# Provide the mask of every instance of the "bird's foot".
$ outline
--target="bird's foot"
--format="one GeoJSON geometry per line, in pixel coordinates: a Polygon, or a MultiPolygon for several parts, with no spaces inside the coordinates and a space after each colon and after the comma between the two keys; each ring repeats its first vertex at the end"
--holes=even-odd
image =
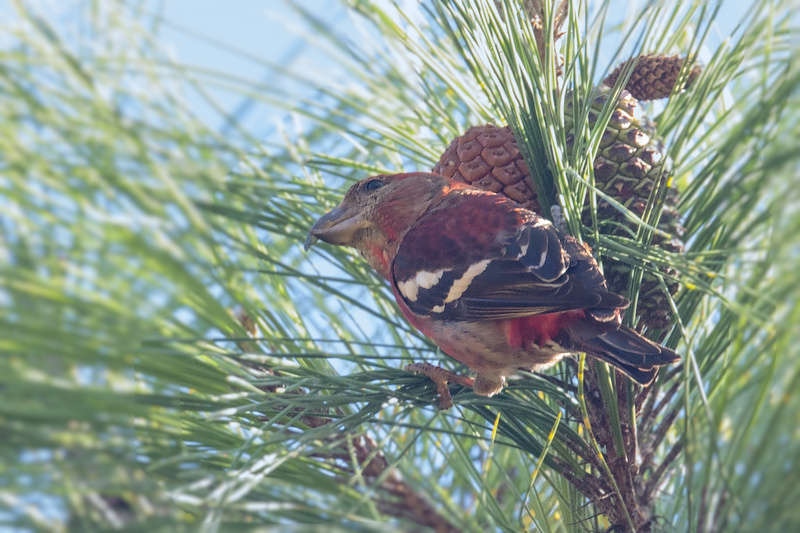
{"type": "Polygon", "coordinates": [[[442,410],[447,410],[453,406],[452,398],[448,388],[448,383],[454,383],[471,388],[474,382],[473,378],[465,377],[446,370],[438,366],[427,363],[416,363],[405,366],[406,371],[425,375],[435,383],[440,400],[440,406],[442,410]]]}

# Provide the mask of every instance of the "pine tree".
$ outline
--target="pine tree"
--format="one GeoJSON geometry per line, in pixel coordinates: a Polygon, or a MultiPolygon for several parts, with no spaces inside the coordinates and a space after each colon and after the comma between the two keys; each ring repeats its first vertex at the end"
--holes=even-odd
{"type": "MultiPolygon", "coordinates": [[[[800,369],[796,269],[800,228],[797,187],[798,73],[790,69],[792,24],[787,4],[755,0],[730,38],[718,39],[714,28],[727,6],[646,6],[618,16],[611,3],[445,0],[397,5],[368,0],[349,2],[353,32],[339,33],[322,14],[292,5],[320,48],[349,80],[301,102],[282,85],[229,78],[180,63],[161,47],[161,13],[117,0],[96,3],[73,19],[14,0],[14,24],[2,23],[4,61],[0,70],[0,332],[1,517],[9,526],[32,531],[222,531],[263,527],[357,531],[602,531],[794,531],[800,524],[794,473],[800,460],[800,369]],[[467,373],[403,322],[384,283],[348,251],[320,245],[308,256],[300,248],[311,222],[336,203],[350,183],[371,174],[432,169],[452,140],[472,126],[489,123],[511,129],[532,176],[542,211],[590,246],[604,265],[625,264],[631,273],[624,291],[635,300],[644,281],[656,280],[675,321],[660,335],[685,358],[644,391],[592,361],[574,358],[543,374],[525,375],[490,400],[453,385],[454,409],[438,411],[432,382],[401,370],[409,362],[431,361],[467,373]],[[680,200],[674,206],[684,227],[684,254],[655,246],[666,190],[655,185],[643,213],[632,212],[600,188],[594,162],[614,106],[635,66],[626,60],[644,54],[689,56],[703,71],[664,101],[640,104],[662,138],[680,200]],[[262,141],[234,114],[223,129],[208,127],[195,116],[188,93],[213,106],[212,86],[283,107],[292,115],[285,131],[262,141]],[[606,105],[592,111],[592,91],[622,63],[606,105]],[[626,232],[601,232],[605,204],[612,206],[626,232]]],[[[317,77],[289,66],[269,70],[272,78],[316,88],[317,77]]]]}

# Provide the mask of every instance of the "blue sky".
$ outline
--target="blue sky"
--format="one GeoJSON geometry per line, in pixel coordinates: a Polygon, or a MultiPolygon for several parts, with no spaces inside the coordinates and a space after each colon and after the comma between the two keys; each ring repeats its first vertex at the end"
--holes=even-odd
{"type": "MultiPolygon", "coordinates": [[[[270,79],[267,66],[245,58],[234,52],[225,50],[218,44],[203,42],[199,35],[277,65],[289,66],[303,73],[312,73],[322,87],[335,84],[338,72],[322,52],[302,34],[309,30],[301,25],[300,18],[288,5],[288,0],[234,0],[227,2],[216,0],[169,0],[162,5],[167,22],[159,39],[172,49],[181,63],[219,70],[268,84],[288,84],[288,79],[270,79]]],[[[242,96],[218,90],[212,93],[229,112],[236,113],[246,128],[260,138],[267,136],[276,122],[286,114],[285,110],[263,104],[253,105],[247,104],[242,96]]],[[[342,6],[345,2],[338,0],[293,0],[333,26],[344,35],[355,35],[353,21],[342,6]]],[[[740,2],[729,1],[724,3],[709,41],[713,49],[734,30],[738,21],[745,13],[740,2]]],[[[189,95],[197,101],[193,105],[194,110],[213,127],[220,127],[225,121],[196,95],[189,95]]],[[[637,2],[618,2],[620,15],[637,2]]],[[[310,89],[297,87],[297,99],[310,96],[310,89]]]]}
{"type": "MultiPolygon", "coordinates": [[[[270,78],[267,63],[291,67],[302,73],[312,73],[321,86],[332,86],[340,76],[334,66],[317,45],[309,42],[307,30],[300,22],[300,18],[289,5],[290,0],[231,0],[225,3],[218,0],[144,0],[143,5],[151,11],[161,10],[165,20],[157,40],[172,51],[178,63],[222,72],[268,85],[290,86],[297,99],[310,96],[311,89],[290,85],[289,80],[270,78]]],[[[260,138],[267,136],[276,122],[286,114],[286,110],[261,103],[257,105],[247,104],[243,96],[204,85],[227,112],[236,113],[248,131],[260,138]]],[[[341,0],[292,0],[337,29],[342,35],[355,35],[356,29],[341,0]]],[[[711,37],[712,48],[731,32],[744,13],[740,3],[732,1],[725,2],[717,22],[717,31],[711,37]]],[[[26,5],[35,5],[47,10],[56,9],[73,15],[96,5],[90,0],[68,2],[61,0],[23,0],[26,5]]],[[[220,128],[226,120],[196,94],[188,94],[193,110],[213,128],[220,128]]],[[[0,20],[7,23],[11,0],[0,0],[0,20]]],[[[619,2],[620,14],[634,2],[619,2]]]]}
{"type": "MultiPolygon", "coordinates": [[[[338,71],[309,38],[309,28],[301,23],[301,18],[289,4],[296,4],[346,34],[352,34],[352,21],[341,0],[208,0],[143,0],[135,2],[121,2],[132,11],[141,10],[148,14],[162,14],[162,23],[156,36],[158,44],[173,52],[174,59],[180,64],[223,73],[267,85],[288,84],[289,80],[269,78],[268,64],[290,66],[300,72],[312,73],[322,86],[332,85],[338,71]]],[[[244,127],[258,137],[263,137],[270,129],[270,125],[286,114],[285,109],[264,105],[244,106],[244,96],[216,88],[206,78],[202,85],[226,111],[242,113],[244,127]]],[[[89,0],[16,0],[32,12],[41,14],[48,22],[56,25],[60,22],[81,27],[81,21],[92,13],[117,6],[116,2],[89,0]]],[[[13,42],[13,27],[20,22],[13,0],[0,0],[0,49],[13,42]]],[[[220,128],[226,121],[197,94],[187,94],[193,110],[214,129],[220,128]]],[[[293,95],[298,99],[309,96],[312,89],[292,86],[293,95]]]]}
{"type": "MultiPolygon", "coordinates": [[[[177,0],[165,3],[164,14],[168,22],[159,39],[173,49],[178,60],[189,65],[200,65],[264,83],[276,83],[269,76],[267,67],[232,51],[226,51],[221,45],[206,43],[193,32],[276,65],[291,66],[304,72],[313,72],[322,85],[329,85],[335,80],[336,74],[321,52],[315,49],[301,34],[309,30],[300,24],[298,15],[281,0],[260,1],[250,0],[235,0],[223,3],[217,0],[177,0]]],[[[245,125],[256,135],[263,136],[285,112],[265,105],[248,106],[242,96],[215,90],[214,95],[229,111],[242,113],[245,125]]],[[[341,2],[336,0],[304,0],[297,3],[346,32],[351,21],[341,2]]],[[[223,124],[221,117],[200,99],[196,98],[196,111],[213,127],[223,124]]],[[[298,89],[297,98],[309,96],[309,89],[298,89]]],[[[278,83],[289,83],[279,78],[278,83]]]]}

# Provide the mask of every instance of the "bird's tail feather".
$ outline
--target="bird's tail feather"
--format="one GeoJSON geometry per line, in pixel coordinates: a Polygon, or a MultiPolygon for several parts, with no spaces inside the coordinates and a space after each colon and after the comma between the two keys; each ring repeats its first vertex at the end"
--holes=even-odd
{"type": "Polygon", "coordinates": [[[625,373],[638,383],[645,386],[650,384],[656,378],[658,367],[680,361],[680,356],[672,350],[654,343],[640,335],[631,329],[623,326],[618,329],[610,331],[584,341],[583,349],[588,354],[610,364],[625,373]]]}

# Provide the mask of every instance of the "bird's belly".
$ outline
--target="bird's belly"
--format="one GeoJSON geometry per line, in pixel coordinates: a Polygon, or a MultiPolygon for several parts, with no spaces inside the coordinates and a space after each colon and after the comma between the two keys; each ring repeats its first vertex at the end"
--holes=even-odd
{"type": "Polygon", "coordinates": [[[518,369],[540,370],[551,366],[570,352],[551,340],[541,345],[535,343],[527,343],[521,346],[513,346],[509,345],[506,335],[494,322],[475,322],[471,323],[451,321],[441,321],[428,334],[444,352],[477,372],[493,373],[508,376],[518,369]]]}

